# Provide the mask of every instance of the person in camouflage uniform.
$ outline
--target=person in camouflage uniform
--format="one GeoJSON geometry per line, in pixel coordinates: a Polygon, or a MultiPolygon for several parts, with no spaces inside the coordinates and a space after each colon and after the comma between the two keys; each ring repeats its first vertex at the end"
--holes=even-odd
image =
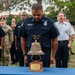
{"type": "Polygon", "coordinates": [[[10,26],[6,24],[6,22],[5,18],[2,18],[1,20],[1,24],[2,28],[5,32],[6,34],[5,38],[4,45],[2,52],[2,64],[3,66],[7,66],[10,65],[10,51],[11,45],[13,41],[13,32],[10,26]]]}
{"type": "Polygon", "coordinates": [[[1,63],[1,54],[3,47],[5,36],[6,35],[4,31],[0,25],[0,65],[1,63]]]}

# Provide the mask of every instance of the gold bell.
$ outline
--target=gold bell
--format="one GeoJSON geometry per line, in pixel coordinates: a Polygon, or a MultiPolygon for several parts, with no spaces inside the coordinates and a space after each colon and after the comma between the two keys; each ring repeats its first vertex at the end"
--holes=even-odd
{"type": "Polygon", "coordinates": [[[34,41],[31,45],[30,52],[29,50],[28,55],[44,55],[44,52],[42,51],[39,41],[38,43],[36,39],[35,42],[34,41]]]}

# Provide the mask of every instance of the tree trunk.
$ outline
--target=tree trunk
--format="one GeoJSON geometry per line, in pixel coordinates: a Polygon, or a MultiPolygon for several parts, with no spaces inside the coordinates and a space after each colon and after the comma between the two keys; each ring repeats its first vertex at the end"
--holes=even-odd
{"type": "Polygon", "coordinates": [[[37,0],[37,3],[42,4],[42,0],[37,0]]]}

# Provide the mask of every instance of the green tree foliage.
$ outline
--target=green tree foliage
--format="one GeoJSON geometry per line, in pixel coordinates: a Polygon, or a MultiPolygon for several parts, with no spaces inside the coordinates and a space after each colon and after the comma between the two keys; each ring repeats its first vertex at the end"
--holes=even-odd
{"type": "Polygon", "coordinates": [[[21,21],[21,17],[20,16],[16,16],[18,17],[15,17],[16,23],[20,22],[21,21]]]}
{"type": "Polygon", "coordinates": [[[48,14],[45,15],[50,18],[55,22],[57,21],[57,15],[59,11],[54,12],[54,11],[51,12],[48,14]]]}
{"type": "MultiPolygon", "coordinates": [[[[55,13],[59,11],[65,11],[63,12],[67,15],[66,16],[70,21],[72,25],[75,25],[75,0],[64,0],[66,1],[62,0],[54,0],[54,7],[57,7],[53,9],[51,9],[51,6],[47,8],[48,9],[45,11],[49,12],[48,11],[50,12],[48,16],[53,18],[55,21],[56,17],[53,17],[57,15],[55,13]]],[[[50,1],[52,0],[48,0],[50,1]]]]}
{"type": "Polygon", "coordinates": [[[67,10],[66,8],[65,12],[67,16],[67,17],[74,26],[75,24],[75,0],[71,0],[68,4],[67,2],[67,10]]]}
{"type": "Polygon", "coordinates": [[[10,7],[13,6],[13,8],[15,4],[16,5],[22,2],[24,2],[24,0],[0,0],[0,8],[1,6],[0,11],[6,10],[10,10],[10,7]]]}
{"type": "Polygon", "coordinates": [[[17,16],[15,17],[14,16],[10,14],[7,19],[7,21],[6,19],[7,24],[11,26],[11,21],[14,17],[15,19],[16,20],[16,24],[17,23],[21,21],[21,17],[19,16],[17,16]]]}
{"type": "Polygon", "coordinates": [[[11,25],[11,21],[13,17],[14,19],[14,16],[10,14],[7,19],[6,21],[8,25],[11,25]]]}
{"type": "MultiPolygon", "coordinates": [[[[36,0],[37,2],[41,4],[42,2],[47,3],[50,5],[47,9],[46,12],[50,12],[48,16],[53,18],[55,21],[57,14],[56,15],[57,12],[62,10],[66,13],[67,17],[74,26],[75,24],[75,0],[36,0]]],[[[24,3],[20,5],[22,6],[21,9],[24,7],[24,4],[29,5],[31,7],[32,4],[29,2],[32,0],[0,0],[0,7],[1,5],[0,11],[9,9],[11,5],[12,6],[15,8],[17,4],[22,3],[20,2],[24,2],[24,3]],[[25,2],[26,2],[27,3],[25,3],[25,2]]],[[[12,19],[10,19],[6,22],[10,25],[10,20],[12,19]]],[[[28,10],[26,8],[23,9],[28,10]]],[[[17,20],[18,22],[18,17],[17,20]]],[[[11,9],[10,8],[10,10],[11,10],[11,9]]]]}

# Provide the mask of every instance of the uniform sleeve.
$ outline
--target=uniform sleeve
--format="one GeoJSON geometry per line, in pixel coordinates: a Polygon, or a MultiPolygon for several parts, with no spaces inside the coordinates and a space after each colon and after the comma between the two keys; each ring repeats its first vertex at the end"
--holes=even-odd
{"type": "Polygon", "coordinates": [[[19,36],[21,36],[22,30],[22,25],[19,31],[19,36]]]}
{"type": "Polygon", "coordinates": [[[50,33],[51,37],[51,39],[58,37],[60,34],[56,26],[53,24],[51,27],[50,33]]]}
{"type": "Polygon", "coordinates": [[[74,34],[74,30],[72,26],[70,24],[69,31],[69,35],[73,35],[74,34]]]}
{"type": "Polygon", "coordinates": [[[9,40],[10,44],[11,45],[13,41],[13,31],[10,27],[8,33],[9,36],[9,40]]]}
{"type": "Polygon", "coordinates": [[[2,28],[1,26],[0,28],[0,37],[4,37],[6,34],[2,28]]]}
{"type": "Polygon", "coordinates": [[[21,37],[26,38],[27,38],[26,29],[25,31],[26,27],[25,29],[25,22],[21,28],[21,37]]]}

